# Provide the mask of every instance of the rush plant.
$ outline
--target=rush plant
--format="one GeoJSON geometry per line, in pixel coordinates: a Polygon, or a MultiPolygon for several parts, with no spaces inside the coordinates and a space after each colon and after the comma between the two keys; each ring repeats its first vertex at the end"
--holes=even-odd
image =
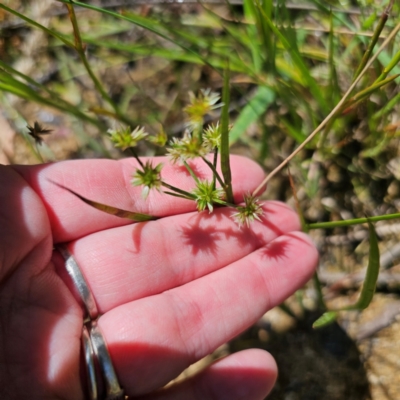
{"type": "MultiPolygon", "coordinates": [[[[400,23],[389,15],[398,15],[399,5],[387,0],[384,7],[375,5],[359,18],[360,29],[350,22],[342,8],[331,9],[324,1],[314,0],[311,12],[318,12],[324,30],[307,26],[305,18],[294,18],[284,0],[244,0],[241,13],[227,2],[228,16],[221,16],[212,8],[201,2],[201,18],[195,23],[189,18],[180,20],[157,17],[125,9],[119,11],[73,0],[59,0],[64,4],[71,27],[70,33],[44,26],[6,4],[0,4],[0,9],[18,18],[33,29],[41,29],[51,40],[52,50],[60,60],[64,60],[73,75],[87,75],[96,94],[94,101],[83,99],[79,104],[66,100],[56,87],[49,87],[14,68],[12,64],[0,60],[0,90],[45,107],[51,107],[105,134],[118,150],[131,153],[140,165],[132,174],[132,185],[141,186],[144,199],[153,190],[194,201],[199,212],[213,212],[216,207],[232,207],[231,215],[241,227],[262,218],[260,190],[290,163],[299,165],[299,157],[306,157],[307,165],[317,164],[319,159],[333,160],[351,134],[350,127],[361,105],[369,112],[364,122],[370,134],[366,136],[359,158],[378,157],[397,135],[389,127],[388,116],[396,111],[400,96],[393,88],[399,81],[399,64],[400,56],[398,34],[400,23]],[[152,122],[157,121],[158,128],[146,129],[147,121],[141,121],[130,101],[132,88],[123,88],[118,100],[110,94],[112,87],[107,87],[99,76],[101,68],[96,69],[91,53],[100,58],[104,51],[109,55],[108,62],[118,53],[124,63],[139,61],[145,57],[152,57],[178,65],[185,64],[210,71],[219,77],[219,92],[209,89],[191,90],[188,103],[181,107],[187,116],[177,136],[170,126],[161,123],[167,116],[161,112],[151,114],[152,122]],[[252,193],[246,194],[241,204],[234,204],[229,159],[232,146],[241,143],[251,148],[260,164],[271,171],[260,186],[252,193]],[[166,153],[171,161],[183,165],[192,177],[195,188],[190,192],[171,185],[163,179],[163,165],[141,160],[139,147],[144,143],[155,154],[166,153]],[[101,27],[83,30],[76,9],[90,11],[99,17],[112,34],[104,35],[101,27]],[[189,163],[195,158],[201,159],[213,174],[209,181],[198,178],[189,163]],[[121,33],[130,31],[134,27],[146,34],[142,43],[134,43],[114,39],[121,33]],[[246,134],[255,124],[260,133],[256,138],[246,134]],[[65,55],[72,51],[77,59],[69,62],[65,55]],[[290,151],[280,151],[289,141],[290,151]],[[283,139],[275,140],[277,130],[283,139]],[[270,168],[279,157],[281,162],[270,168]],[[344,32],[344,39],[337,39],[344,32]]],[[[379,268],[378,240],[373,226],[374,222],[400,217],[399,212],[338,221],[308,222],[299,205],[304,231],[345,227],[357,224],[368,224],[370,243],[369,265],[359,300],[342,310],[362,310],[370,303],[375,289],[379,268]]],[[[156,217],[120,209],[83,198],[76,193],[85,202],[103,211],[136,221],[146,221],[156,217]]],[[[305,171],[304,191],[310,199],[318,192],[318,181],[310,174],[311,167],[305,171]]],[[[329,310],[314,325],[318,327],[334,320],[340,310],[329,310]]],[[[28,131],[39,146],[45,131],[35,124],[28,131]]],[[[315,280],[321,306],[325,308],[317,274],[315,280]]],[[[142,101],[140,88],[134,87],[142,101]]],[[[352,166],[352,172],[357,173],[356,167],[352,166]]]]}

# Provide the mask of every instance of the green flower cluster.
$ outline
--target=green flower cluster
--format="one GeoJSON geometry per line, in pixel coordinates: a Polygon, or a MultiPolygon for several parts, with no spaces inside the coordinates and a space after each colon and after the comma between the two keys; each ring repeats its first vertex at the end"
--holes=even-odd
{"type": "Polygon", "coordinates": [[[138,126],[132,132],[130,127],[123,127],[119,129],[108,129],[108,133],[112,142],[113,142],[115,147],[122,148],[120,149],[125,150],[128,148],[135,147],[139,141],[147,137],[149,135],[145,131],[143,127],[138,126]]]}
{"type": "Polygon", "coordinates": [[[160,163],[154,167],[153,166],[151,161],[147,161],[145,165],[143,165],[143,169],[137,169],[133,175],[131,182],[133,186],[143,186],[142,193],[142,198],[146,199],[151,189],[155,189],[161,191],[162,182],[161,175],[161,170],[164,164],[160,163]]]}
{"type": "Polygon", "coordinates": [[[259,200],[250,194],[244,194],[244,206],[237,206],[236,211],[232,216],[239,226],[245,225],[249,227],[251,223],[255,220],[261,221],[260,217],[261,217],[263,213],[262,204],[259,203],[259,200]]]}

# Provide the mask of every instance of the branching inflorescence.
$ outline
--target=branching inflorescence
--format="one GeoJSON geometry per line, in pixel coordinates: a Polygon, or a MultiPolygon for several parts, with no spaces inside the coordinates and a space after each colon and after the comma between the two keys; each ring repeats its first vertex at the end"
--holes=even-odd
{"type": "Polygon", "coordinates": [[[190,103],[185,109],[188,116],[188,121],[185,132],[181,138],[173,137],[169,142],[167,148],[167,154],[172,163],[178,163],[186,168],[195,181],[195,186],[190,192],[170,185],[162,179],[162,162],[154,166],[152,160],[143,163],[137,155],[135,148],[140,141],[145,139],[154,144],[164,146],[168,139],[163,128],[157,135],[149,135],[143,127],[137,127],[132,131],[130,127],[124,126],[120,128],[109,130],[109,136],[114,145],[124,151],[130,149],[133,155],[139,163],[139,167],[134,171],[131,182],[135,186],[142,186],[142,196],[146,199],[152,190],[162,191],[167,194],[195,201],[199,212],[207,209],[211,214],[216,206],[230,206],[236,210],[230,215],[240,226],[244,225],[248,226],[255,220],[259,220],[263,212],[259,199],[249,194],[245,194],[242,205],[233,204],[227,201],[226,185],[217,168],[217,162],[221,144],[221,137],[223,133],[219,122],[204,127],[204,116],[217,108],[223,106],[218,93],[213,92],[209,89],[203,90],[196,96],[190,92],[190,103]],[[190,166],[189,161],[198,158],[202,159],[212,172],[212,178],[208,180],[199,178],[190,166]],[[208,157],[211,153],[213,157],[208,157]]]}

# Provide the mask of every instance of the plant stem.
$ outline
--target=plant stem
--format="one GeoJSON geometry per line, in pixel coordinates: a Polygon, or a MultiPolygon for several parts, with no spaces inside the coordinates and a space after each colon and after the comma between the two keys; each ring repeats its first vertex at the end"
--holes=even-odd
{"type": "Polygon", "coordinates": [[[169,189],[182,195],[186,197],[184,198],[193,199],[193,200],[196,198],[192,193],[182,190],[167,183],[163,181],[162,180],[161,185],[168,188],[169,189]]]}
{"type": "Polygon", "coordinates": [[[313,223],[306,225],[308,230],[315,229],[330,229],[338,227],[344,227],[348,226],[361,224],[371,222],[381,221],[386,220],[390,220],[400,218],[400,213],[394,213],[396,214],[391,214],[361,218],[353,219],[349,220],[329,222],[313,223]]]}
{"type": "Polygon", "coordinates": [[[130,147],[129,149],[133,156],[138,162],[142,169],[144,169],[144,165],[143,163],[139,157],[134,149],[135,148],[130,147]]]}
{"type": "Polygon", "coordinates": [[[362,71],[371,55],[373,50],[386,23],[392,8],[394,0],[391,0],[389,4],[384,11],[381,16],[378,24],[369,43],[368,47],[361,61],[361,62],[354,75],[354,79],[356,79],[362,71]]]}
{"type": "Polygon", "coordinates": [[[216,178],[223,189],[226,186],[222,179],[218,173],[217,169],[216,169],[215,165],[214,165],[204,157],[201,157],[203,160],[210,168],[213,172],[213,182],[215,186],[215,180],[216,178]]]}
{"type": "Polygon", "coordinates": [[[107,93],[98,79],[94,73],[89,63],[85,53],[85,46],[83,45],[78,24],[75,13],[74,8],[71,1],[71,4],[66,4],[68,11],[69,16],[73,27],[75,44],[74,46],[86,70],[97,90],[105,101],[114,109],[115,113],[121,121],[128,125],[133,125],[132,121],[121,113],[118,107],[107,93]]]}

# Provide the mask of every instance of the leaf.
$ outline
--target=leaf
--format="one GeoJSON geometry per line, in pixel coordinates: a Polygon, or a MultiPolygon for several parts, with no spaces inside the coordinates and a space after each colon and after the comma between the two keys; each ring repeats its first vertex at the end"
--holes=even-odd
{"type": "Polygon", "coordinates": [[[275,93],[269,88],[264,86],[260,86],[257,90],[254,96],[249,102],[243,109],[236,120],[234,125],[230,133],[230,142],[231,144],[238,140],[245,132],[251,124],[255,122],[262,114],[266,112],[267,108],[272,104],[275,99],[275,93]]]}
{"type": "Polygon", "coordinates": [[[121,209],[90,200],[73,191],[72,190],[61,185],[53,181],[51,182],[61,188],[71,193],[80,199],[87,204],[99,210],[104,212],[118,217],[132,220],[136,222],[141,222],[158,219],[159,218],[147,214],[139,213],[134,212],[121,209]]]}
{"type": "Polygon", "coordinates": [[[378,244],[378,240],[375,229],[372,223],[368,219],[370,248],[369,255],[369,260],[368,264],[365,279],[361,291],[360,296],[357,302],[351,309],[356,309],[361,310],[367,308],[370,303],[371,302],[375,292],[380,266],[379,259],[380,261],[380,256],[378,244]]]}
{"type": "Polygon", "coordinates": [[[318,102],[320,106],[325,113],[329,113],[329,108],[322,91],[316,81],[312,76],[310,72],[310,68],[306,64],[298,49],[292,46],[289,39],[275,26],[273,22],[261,7],[258,3],[257,6],[266,23],[268,24],[271,30],[281,42],[286,51],[290,54],[294,65],[300,72],[305,85],[309,88],[314,97],[318,102]]]}
{"type": "Polygon", "coordinates": [[[328,311],[324,313],[323,313],[321,317],[320,317],[313,323],[312,327],[315,329],[321,328],[325,326],[329,325],[335,322],[337,318],[337,314],[339,314],[335,311],[328,311]]]}
{"type": "Polygon", "coordinates": [[[325,312],[325,313],[313,323],[313,328],[319,328],[328,325],[336,320],[338,312],[344,310],[362,310],[368,307],[372,300],[375,292],[380,267],[379,264],[380,257],[378,244],[378,240],[374,226],[369,219],[367,219],[369,230],[369,239],[370,243],[369,260],[365,278],[358,301],[353,305],[339,309],[325,312]]]}

